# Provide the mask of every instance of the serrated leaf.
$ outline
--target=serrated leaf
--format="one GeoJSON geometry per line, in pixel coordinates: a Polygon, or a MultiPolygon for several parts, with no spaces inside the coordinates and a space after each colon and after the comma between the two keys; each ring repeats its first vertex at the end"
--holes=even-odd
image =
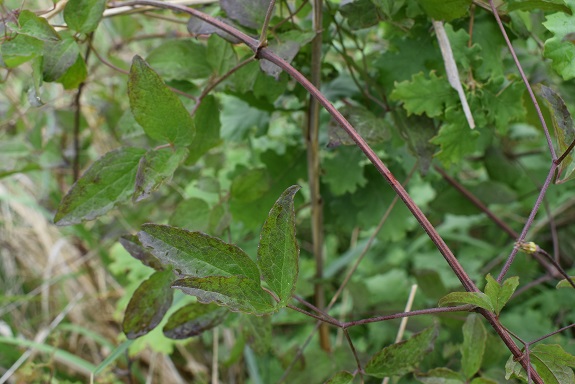
{"type": "Polygon", "coordinates": [[[446,106],[457,103],[458,99],[456,93],[452,88],[446,79],[438,77],[434,72],[430,72],[429,79],[421,72],[412,76],[411,80],[395,83],[394,89],[390,96],[391,100],[403,102],[403,106],[409,115],[414,114],[418,115],[425,114],[430,117],[434,117],[439,116],[443,113],[446,106]]]}
{"type": "Polygon", "coordinates": [[[351,373],[346,371],[340,371],[329,379],[323,384],[348,384],[352,382],[355,376],[351,373]]]}
{"type": "Polygon", "coordinates": [[[494,313],[494,308],[489,297],[485,294],[481,292],[452,292],[440,299],[438,305],[443,306],[457,305],[468,304],[474,305],[488,310],[494,313]]]}
{"type": "Polygon", "coordinates": [[[164,335],[169,338],[178,340],[196,336],[219,325],[225,319],[229,312],[224,308],[220,307],[215,304],[210,304],[192,303],[181,308],[172,314],[163,328],[164,335]]]}
{"type": "Polygon", "coordinates": [[[6,67],[11,68],[16,67],[21,64],[37,57],[43,53],[44,41],[25,35],[17,35],[16,37],[10,40],[3,42],[0,46],[2,57],[1,57],[6,67]]]}
{"type": "Polygon", "coordinates": [[[365,157],[361,151],[355,147],[348,148],[344,147],[336,150],[331,157],[326,158],[322,162],[322,169],[324,173],[321,180],[329,185],[331,191],[336,197],[347,193],[354,193],[358,188],[366,185],[367,181],[363,172],[363,164],[359,164],[364,161],[365,157]]]}
{"type": "Polygon", "coordinates": [[[144,246],[150,248],[152,253],[165,265],[172,265],[178,274],[200,277],[217,275],[222,276],[232,276],[239,275],[258,284],[260,280],[260,273],[256,265],[245,252],[235,245],[228,244],[219,239],[200,232],[192,232],[179,228],[164,225],[144,224],[138,236],[144,246]]]}
{"type": "Polygon", "coordinates": [[[372,357],[365,367],[366,374],[379,378],[395,376],[402,376],[415,370],[419,363],[427,353],[433,350],[434,342],[438,334],[438,329],[434,326],[426,329],[414,335],[407,340],[385,347],[383,350],[372,357]]]}
{"type": "Polygon", "coordinates": [[[375,6],[371,0],[356,0],[351,2],[343,3],[340,8],[339,11],[343,17],[347,20],[349,27],[353,30],[368,28],[377,24],[384,19],[384,16],[379,9],[375,6]]]}
{"type": "Polygon", "coordinates": [[[171,287],[180,289],[185,293],[189,295],[196,296],[199,302],[208,303],[214,302],[219,305],[228,307],[232,311],[261,315],[273,312],[276,308],[272,303],[271,296],[261,288],[260,283],[243,276],[235,275],[237,276],[218,276],[196,277],[186,277],[175,281],[171,287]]]}
{"type": "Polygon", "coordinates": [[[123,331],[126,335],[128,339],[134,339],[146,334],[157,326],[161,321],[171,305],[173,297],[173,291],[170,286],[174,276],[172,271],[170,269],[163,271],[158,271],[153,274],[138,287],[134,293],[127,307],[122,325],[123,331]]]}
{"type": "Polygon", "coordinates": [[[186,164],[193,164],[211,149],[217,146],[221,143],[220,132],[221,127],[219,103],[214,96],[208,95],[201,102],[194,115],[194,120],[196,128],[196,136],[194,141],[189,147],[189,155],[186,164]]]}
{"type": "Polygon", "coordinates": [[[63,75],[56,80],[56,82],[61,83],[66,90],[75,89],[87,78],[87,69],[86,64],[82,56],[78,55],[76,60],[66,71],[63,75]]]}
{"type": "MultiPolygon", "coordinates": [[[[556,286],[556,288],[573,288],[573,287],[569,282],[567,279],[564,279],[560,281],[559,282],[556,286]]],[[[574,280],[575,280],[575,276],[571,276],[571,279],[574,280]]]]}
{"type": "Polygon", "coordinates": [[[133,197],[134,202],[138,202],[148,197],[164,183],[170,180],[178,167],[185,159],[189,151],[185,148],[179,148],[174,151],[170,148],[163,148],[161,149],[148,151],[140,160],[135,182],[135,189],[133,197]]]}
{"type": "Polygon", "coordinates": [[[142,127],[147,135],[153,139],[172,144],[185,146],[192,143],[195,133],[195,126],[192,118],[178,97],[171,91],[167,87],[162,80],[148,65],[141,57],[135,56],[132,63],[128,85],[128,92],[131,109],[135,119],[142,127]]]}
{"type": "Polygon", "coordinates": [[[466,15],[471,4],[473,0],[418,0],[419,4],[423,7],[428,16],[434,19],[439,20],[449,21],[456,18],[462,17],[466,15]]]}
{"type": "Polygon", "coordinates": [[[527,11],[540,10],[545,11],[564,12],[570,15],[572,14],[572,10],[566,5],[564,1],[560,0],[521,0],[519,1],[513,1],[506,4],[506,11],[510,12],[518,10],[523,11],[527,11]]]}
{"type": "Polygon", "coordinates": [[[463,334],[463,342],[461,346],[461,351],[462,357],[461,364],[462,368],[461,370],[467,379],[471,379],[480,369],[485,349],[487,333],[479,315],[475,314],[469,314],[462,328],[463,334]]]}
{"type": "Polygon", "coordinates": [[[212,72],[211,68],[206,59],[206,48],[205,46],[190,40],[167,40],[150,52],[145,61],[162,77],[167,80],[184,80],[208,78],[212,72]]]}
{"type": "MultiPolygon", "coordinates": [[[[544,99],[551,113],[551,117],[558,146],[558,151],[557,156],[561,156],[575,140],[575,127],[569,111],[562,98],[550,88],[539,83],[535,88],[536,92],[544,99]]],[[[575,177],[575,159],[573,149],[571,151],[558,166],[557,176],[558,175],[557,183],[563,183],[575,177]]]]}
{"type": "Polygon", "coordinates": [[[225,11],[228,17],[235,20],[243,26],[256,29],[263,23],[270,1],[271,0],[243,0],[239,2],[232,0],[221,0],[220,3],[221,8],[225,11]]]}
{"type": "Polygon", "coordinates": [[[55,81],[65,74],[68,69],[76,62],[80,53],[78,45],[72,36],[68,35],[63,35],[61,40],[54,42],[46,42],[44,46],[42,68],[44,81],[49,82],[55,81]]]}
{"type": "MultiPolygon", "coordinates": [[[[575,356],[565,352],[561,346],[556,344],[539,344],[530,350],[530,361],[533,366],[542,379],[545,384],[562,384],[575,382],[575,375],[572,368],[575,368],[575,356]]],[[[505,366],[506,372],[506,379],[515,378],[520,378],[527,381],[527,376],[520,363],[510,356],[505,366]]]]}
{"type": "Polygon", "coordinates": [[[133,188],[139,161],[146,151],[144,149],[127,147],[109,152],[96,161],[80,178],[72,187],[60,204],[54,219],[56,225],[68,225],[77,224],[83,221],[92,220],[106,213],[118,203],[128,200],[133,192],[133,188]]]}
{"type": "Polygon", "coordinates": [[[263,278],[271,289],[279,298],[278,306],[286,306],[295,289],[298,273],[299,246],[296,239],[295,226],[294,196],[301,187],[295,184],[285,190],[271,209],[261,231],[257,254],[258,258],[257,262],[263,278]]]}
{"type": "Polygon", "coordinates": [[[478,130],[465,129],[466,122],[463,114],[454,107],[450,106],[446,111],[446,118],[449,122],[441,126],[437,135],[429,141],[440,146],[440,150],[434,156],[447,166],[461,162],[465,157],[474,153],[477,149],[477,142],[480,134],[478,130]]]}
{"type": "Polygon", "coordinates": [[[254,352],[259,355],[265,355],[271,350],[272,344],[272,323],[270,315],[258,316],[246,315],[242,315],[241,321],[242,327],[242,335],[254,352]]]}
{"type": "Polygon", "coordinates": [[[18,27],[17,33],[36,38],[43,41],[55,41],[60,40],[60,36],[52,26],[48,23],[47,19],[38,16],[34,13],[28,10],[22,10],[18,18],[19,29],[18,27]]]}
{"type": "Polygon", "coordinates": [[[487,283],[485,288],[485,292],[489,297],[492,303],[495,310],[495,314],[498,316],[502,309],[510,298],[519,284],[519,277],[512,277],[505,280],[501,286],[489,273],[486,277],[487,283]]]}
{"type": "MultiPolygon", "coordinates": [[[[571,79],[575,77],[575,46],[571,38],[573,31],[572,27],[575,22],[575,16],[560,12],[546,16],[546,21],[542,24],[555,36],[545,41],[544,48],[544,56],[552,61],[552,66],[554,70],[566,80],[571,79]]],[[[571,1],[567,3],[572,11],[575,7],[575,2],[571,1]]]]}
{"type": "Polygon", "coordinates": [[[416,373],[415,378],[419,381],[423,383],[430,384],[466,384],[465,378],[464,378],[461,373],[453,371],[447,368],[437,368],[424,373],[416,373]]]}
{"type": "Polygon", "coordinates": [[[133,235],[125,235],[120,237],[119,242],[130,255],[135,258],[142,262],[143,264],[156,270],[162,270],[164,269],[162,265],[158,259],[153,255],[142,245],[137,236],[133,235]]]}
{"type": "MultiPolygon", "coordinates": [[[[390,133],[393,128],[390,123],[383,118],[377,116],[366,108],[362,106],[344,106],[339,110],[361,136],[365,140],[370,144],[376,144],[388,140],[391,135],[390,133]]],[[[355,143],[343,129],[333,121],[329,126],[329,142],[327,146],[331,148],[341,145],[351,145],[355,146],[355,143]]]]}
{"type": "Polygon", "coordinates": [[[510,123],[514,121],[520,121],[526,116],[526,110],[523,104],[523,95],[525,92],[525,86],[519,82],[515,82],[509,85],[500,84],[500,81],[490,81],[484,88],[485,91],[482,96],[481,102],[487,113],[488,118],[494,123],[499,133],[503,135],[508,133],[510,123]]]}
{"type": "Polygon", "coordinates": [[[90,33],[96,29],[102,17],[106,4],[106,0],[69,0],[64,9],[63,16],[69,28],[80,33],[90,33]]]}

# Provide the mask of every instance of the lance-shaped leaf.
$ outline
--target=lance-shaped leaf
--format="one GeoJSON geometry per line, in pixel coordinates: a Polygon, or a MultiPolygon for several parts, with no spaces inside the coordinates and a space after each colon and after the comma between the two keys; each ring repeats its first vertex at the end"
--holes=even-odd
{"type": "Polygon", "coordinates": [[[160,270],[164,269],[162,265],[157,258],[153,255],[142,245],[137,236],[133,235],[127,235],[120,237],[119,242],[130,255],[135,258],[142,262],[143,264],[156,270],[160,270]]]}
{"type": "MultiPolygon", "coordinates": [[[[575,140],[575,129],[572,118],[569,111],[562,98],[550,88],[543,85],[537,85],[536,90],[541,97],[543,97],[550,111],[556,139],[558,146],[558,151],[557,156],[561,156],[575,140]]],[[[575,159],[573,155],[573,148],[558,166],[558,178],[557,183],[561,183],[566,181],[575,177],[575,159]]]]}
{"type": "Polygon", "coordinates": [[[199,277],[216,276],[242,276],[260,286],[260,274],[257,266],[244,251],[234,245],[226,243],[219,239],[200,232],[192,232],[179,228],[164,225],[144,224],[138,235],[143,245],[151,249],[152,253],[164,264],[173,266],[178,274],[199,277]]]}
{"type": "Polygon", "coordinates": [[[151,193],[159,188],[164,182],[169,181],[178,167],[187,156],[188,152],[187,148],[180,148],[174,151],[169,148],[165,148],[158,150],[153,150],[149,151],[141,158],[136,176],[135,185],[135,191],[133,197],[134,202],[138,202],[150,196],[151,193]]]}
{"type": "Polygon", "coordinates": [[[479,315],[475,314],[470,314],[463,326],[463,343],[461,346],[462,361],[461,359],[462,372],[467,379],[471,379],[480,369],[485,349],[487,333],[479,315]]]}
{"type": "Polygon", "coordinates": [[[327,384],[348,384],[353,382],[354,376],[352,373],[345,371],[340,371],[324,383],[327,384]]]}
{"type": "Polygon", "coordinates": [[[365,367],[366,374],[380,378],[394,376],[401,376],[414,371],[423,357],[433,349],[435,339],[438,333],[438,329],[434,326],[426,329],[414,335],[407,340],[386,347],[381,351],[372,357],[365,367]]]}
{"type": "Polygon", "coordinates": [[[166,337],[173,339],[183,339],[196,336],[208,330],[213,328],[222,323],[229,312],[225,309],[215,304],[210,304],[192,303],[181,308],[171,315],[163,329],[163,332],[166,337]]]}
{"type": "MultiPolygon", "coordinates": [[[[530,361],[545,384],[554,384],[575,383],[575,375],[572,368],[575,368],[575,356],[565,352],[561,346],[556,344],[544,345],[546,344],[539,344],[530,350],[530,361]]],[[[506,372],[506,379],[515,378],[520,378],[527,381],[527,376],[520,363],[510,356],[505,366],[506,372]]]]}
{"type": "Polygon", "coordinates": [[[63,16],[69,28],[78,32],[85,33],[90,33],[96,29],[102,17],[106,4],[106,0],[69,0],[64,10],[63,16]]]}
{"type": "Polygon", "coordinates": [[[134,339],[146,334],[156,327],[161,321],[171,305],[173,296],[173,291],[170,285],[173,279],[173,273],[170,269],[163,271],[158,271],[153,274],[138,287],[134,293],[130,301],[126,310],[122,326],[124,332],[129,339],[134,339]]]}
{"type": "Polygon", "coordinates": [[[494,308],[489,296],[481,292],[452,292],[440,299],[438,305],[441,306],[468,304],[474,305],[488,310],[494,312],[494,308]]]}
{"type": "Polygon", "coordinates": [[[501,286],[489,273],[486,277],[487,283],[485,288],[485,292],[490,299],[493,306],[495,310],[495,314],[498,316],[504,306],[510,298],[519,284],[519,277],[512,277],[504,281],[501,286]]]}
{"type": "Polygon", "coordinates": [[[195,126],[192,118],[180,100],[164,83],[157,73],[139,56],[135,56],[132,63],[128,84],[128,94],[130,102],[130,107],[135,119],[142,127],[147,135],[153,139],[160,141],[183,146],[191,144],[195,134],[195,126]]]}
{"type": "Polygon", "coordinates": [[[276,309],[272,302],[270,295],[262,289],[259,283],[251,279],[241,276],[234,276],[186,277],[175,281],[171,287],[180,289],[185,293],[189,295],[196,296],[199,302],[208,303],[214,302],[219,305],[228,307],[232,311],[261,315],[272,312],[276,309]]]}
{"type": "Polygon", "coordinates": [[[63,199],[58,208],[54,221],[56,225],[67,225],[76,224],[86,220],[92,220],[106,213],[118,203],[129,199],[132,193],[138,164],[141,157],[146,151],[142,149],[129,147],[110,152],[98,159],[78,180],[63,199]]]}
{"type": "Polygon", "coordinates": [[[296,240],[295,229],[294,195],[301,187],[294,185],[285,190],[270,211],[261,231],[258,249],[258,262],[263,278],[278,297],[280,306],[285,306],[290,298],[294,291],[298,273],[299,248],[296,240]]]}

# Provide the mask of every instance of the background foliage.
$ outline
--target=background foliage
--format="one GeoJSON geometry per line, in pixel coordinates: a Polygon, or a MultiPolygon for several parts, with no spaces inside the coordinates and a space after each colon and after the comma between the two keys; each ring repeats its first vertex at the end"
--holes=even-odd
{"type": "MultiPolygon", "coordinates": [[[[231,35],[182,12],[125,7],[102,0],[22,2],[2,1],[0,188],[2,241],[0,349],[1,377],[19,382],[83,382],[91,375],[99,382],[268,382],[315,383],[379,382],[389,375],[396,382],[502,383],[529,379],[490,326],[479,313],[449,312],[409,318],[405,344],[395,344],[399,320],[326,328],[328,340],[305,342],[314,332],[315,320],[284,306],[312,310],[290,299],[291,294],[324,308],[341,287],[343,292],[328,313],[341,323],[404,312],[412,283],[418,285],[412,309],[471,303],[496,314],[499,321],[530,349],[531,362],[545,383],[574,383],[573,290],[558,271],[549,260],[556,261],[573,276],[575,202],[570,181],[575,167],[572,156],[575,55],[572,30],[575,1],[494,1],[515,52],[536,92],[552,136],[550,146],[488,1],[381,0],[325,1],[321,27],[313,26],[314,6],[308,1],[277,1],[267,32],[267,48],[319,83],[321,92],[344,115],[412,196],[484,295],[457,294],[462,284],[394,191],[327,112],[320,111],[317,147],[309,136],[309,95],[290,75],[269,61],[254,59],[254,51],[231,35]],[[471,130],[458,93],[452,86],[431,19],[442,20],[476,127],[471,130]],[[236,312],[183,294],[224,287],[223,276],[252,296],[242,301],[235,292],[219,292],[218,301],[236,312]],[[560,183],[552,184],[532,225],[527,221],[551,168],[556,164],[560,183]],[[535,243],[514,259],[501,289],[495,280],[517,240],[535,243]],[[317,202],[312,189],[318,182],[323,213],[320,275],[317,266],[317,202]],[[260,286],[259,274],[278,300],[273,304],[260,286]],[[531,342],[564,327],[570,327],[532,346],[531,342]],[[273,216],[294,210],[294,215],[275,222],[273,216]],[[310,164],[315,155],[320,165],[316,174],[310,164]],[[245,314],[272,312],[272,317],[245,314]],[[297,244],[290,238],[297,227],[297,244]],[[321,67],[313,67],[319,54],[321,67]],[[552,165],[565,152],[563,162],[552,165]]],[[[260,35],[268,4],[265,0],[189,3],[252,37],[260,35]]]]}

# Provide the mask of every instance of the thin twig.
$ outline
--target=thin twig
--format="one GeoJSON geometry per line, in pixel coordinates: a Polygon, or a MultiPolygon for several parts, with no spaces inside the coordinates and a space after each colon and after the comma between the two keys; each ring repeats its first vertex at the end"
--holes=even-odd
{"type": "Polygon", "coordinates": [[[273,14],[275,6],[276,0],[270,0],[270,2],[268,6],[262,27],[262,28],[259,40],[260,46],[267,46],[267,30],[273,14]]]}

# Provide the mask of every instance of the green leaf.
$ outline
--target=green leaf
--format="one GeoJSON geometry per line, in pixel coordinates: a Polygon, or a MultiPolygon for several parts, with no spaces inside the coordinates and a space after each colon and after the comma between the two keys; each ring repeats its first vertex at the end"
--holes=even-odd
{"type": "Polygon", "coordinates": [[[254,29],[260,27],[264,20],[270,1],[271,0],[243,0],[239,2],[232,0],[221,0],[220,3],[221,8],[225,11],[228,17],[238,22],[243,26],[254,29]]]}
{"type": "Polygon", "coordinates": [[[42,68],[44,81],[49,82],[55,81],[65,74],[68,69],[76,62],[80,53],[78,45],[72,36],[64,34],[62,40],[54,42],[46,42],[44,46],[43,61],[42,68]]]}
{"type": "Polygon", "coordinates": [[[181,308],[171,315],[163,328],[163,332],[166,337],[173,339],[184,339],[198,335],[217,326],[224,321],[229,312],[225,309],[213,304],[208,304],[192,303],[181,308]]]}
{"type": "Polygon", "coordinates": [[[414,335],[407,340],[386,347],[381,351],[372,357],[365,367],[366,374],[379,378],[395,376],[402,376],[415,370],[417,366],[424,356],[432,350],[438,333],[437,329],[434,325],[414,335]]]}
{"type": "Polygon", "coordinates": [[[213,71],[212,72],[217,76],[222,76],[228,73],[233,68],[237,61],[233,46],[225,40],[215,35],[213,35],[208,38],[208,44],[207,48],[206,59],[213,71]]]}
{"type": "MultiPolygon", "coordinates": [[[[558,151],[557,156],[561,156],[575,140],[575,129],[572,118],[569,111],[562,98],[555,92],[551,89],[539,83],[534,89],[545,101],[551,113],[551,117],[558,146],[558,151]]],[[[559,165],[557,173],[558,177],[557,183],[562,183],[575,177],[575,158],[572,150],[559,165]]]]}
{"type": "Polygon", "coordinates": [[[279,298],[279,306],[286,306],[295,289],[298,273],[299,248],[296,238],[294,203],[294,196],[301,187],[294,185],[285,190],[273,206],[262,228],[257,254],[259,267],[263,278],[271,289],[279,298]]]}
{"type": "Polygon", "coordinates": [[[106,4],[106,0],[69,0],[64,9],[63,16],[69,28],[80,33],[90,33],[96,29],[102,17],[106,4]]]}
{"type": "Polygon", "coordinates": [[[171,287],[181,289],[184,293],[197,297],[198,301],[205,303],[214,302],[219,305],[228,307],[230,310],[246,313],[260,315],[273,312],[276,309],[272,303],[271,296],[261,288],[260,283],[243,276],[235,275],[237,276],[218,276],[196,277],[186,277],[175,281],[171,287]]]}
{"type": "Polygon", "coordinates": [[[468,13],[468,9],[472,2],[472,0],[418,0],[419,4],[423,7],[428,16],[434,19],[439,20],[449,21],[456,18],[462,17],[468,13]]]}
{"type": "Polygon", "coordinates": [[[354,376],[352,373],[345,371],[340,371],[329,379],[323,384],[349,384],[353,382],[354,376]]]}
{"type": "MultiPolygon", "coordinates": [[[[573,288],[573,287],[569,282],[567,279],[564,279],[560,281],[559,282],[556,286],[556,288],[573,288]]],[[[575,276],[571,276],[571,279],[574,280],[575,280],[575,276]]]]}
{"type": "MultiPolygon", "coordinates": [[[[377,116],[366,108],[362,106],[345,106],[339,109],[339,110],[361,136],[364,139],[370,144],[376,144],[387,140],[391,137],[390,133],[393,128],[391,124],[383,118],[377,116]]],[[[328,147],[336,147],[340,145],[350,145],[355,146],[355,143],[343,129],[333,121],[329,126],[329,140],[328,147]]]]}
{"type": "Polygon", "coordinates": [[[447,368],[437,368],[424,373],[416,373],[415,378],[419,381],[423,383],[430,384],[466,384],[465,378],[464,378],[461,373],[453,371],[447,368]]]}
{"type": "Polygon", "coordinates": [[[18,20],[19,27],[16,31],[20,34],[25,35],[44,41],[56,41],[60,40],[60,36],[52,26],[48,22],[46,18],[40,17],[28,10],[23,9],[20,13],[18,20]]]}
{"type": "Polygon", "coordinates": [[[86,64],[84,60],[80,54],[79,54],[74,64],[71,65],[62,76],[57,79],[56,82],[61,83],[66,90],[74,89],[78,88],[79,85],[84,82],[88,75],[87,70],[86,64]]]}
{"type": "Polygon", "coordinates": [[[192,232],[182,229],[164,225],[144,224],[138,236],[144,246],[150,248],[153,254],[165,265],[172,265],[178,274],[200,277],[216,275],[223,276],[230,276],[239,275],[258,284],[260,280],[260,273],[255,262],[251,260],[247,254],[235,245],[228,244],[217,238],[198,232],[192,232]]]}
{"type": "Polygon", "coordinates": [[[169,269],[164,271],[158,271],[153,274],[138,287],[134,293],[127,307],[122,325],[123,331],[129,339],[134,339],[146,334],[156,327],[162,320],[171,305],[173,297],[173,291],[170,286],[174,276],[172,271],[169,269]]]}
{"type": "Polygon", "coordinates": [[[137,236],[133,235],[125,235],[119,238],[119,242],[130,255],[140,261],[145,265],[154,269],[158,271],[164,269],[162,265],[158,259],[142,245],[137,236]]]}
{"type": "MultiPolygon", "coordinates": [[[[562,384],[575,382],[575,375],[572,368],[575,367],[575,356],[565,352],[561,346],[556,344],[539,344],[530,350],[530,362],[546,384],[562,384]]],[[[505,366],[506,372],[506,379],[515,378],[520,378],[527,381],[527,376],[520,363],[510,356],[505,366]]]]}
{"type": "Polygon", "coordinates": [[[208,78],[211,74],[212,70],[206,58],[206,48],[205,46],[191,40],[167,40],[150,52],[145,61],[163,78],[169,80],[184,80],[208,78]]]}
{"type": "Polygon", "coordinates": [[[364,155],[357,147],[343,147],[337,149],[333,154],[322,161],[322,169],[324,173],[321,180],[329,185],[331,191],[336,197],[347,193],[354,193],[358,188],[366,185],[367,181],[363,172],[363,164],[361,164],[365,159],[364,155]]]}
{"type": "Polygon", "coordinates": [[[247,203],[255,201],[262,197],[269,189],[270,185],[269,175],[265,168],[257,168],[255,169],[251,169],[241,174],[232,181],[231,190],[230,188],[231,194],[235,200],[241,203],[247,203]]]}
{"type": "Polygon", "coordinates": [[[185,200],[178,204],[169,220],[169,224],[173,226],[197,231],[208,232],[211,212],[212,212],[209,205],[205,200],[197,198],[191,198],[186,200],[185,200]]]}
{"type": "Polygon", "coordinates": [[[25,35],[17,35],[15,38],[4,42],[0,45],[2,55],[2,59],[6,67],[11,68],[16,67],[21,64],[37,57],[43,53],[44,41],[25,35]]]}
{"type": "Polygon", "coordinates": [[[408,112],[408,116],[412,114],[420,115],[424,113],[430,117],[436,117],[441,115],[447,105],[455,104],[458,100],[456,92],[452,89],[448,81],[444,78],[439,78],[432,70],[428,80],[422,72],[412,76],[411,80],[395,83],[395,87],[390,96],[391,100],[404,102],[403,108],[408,112]]]}
{"type": "Polygon", "coordinates": [[[193,164],[211,149],[217,146],[221,143],[220,132],[221,125],[219,104],[214,96],[208,95],[201,102],[194,115],[194,119],[196,130],[196,136],[194,141],[189,148],[189,156],[185,164],[193,164]]]}
{"type": "Polygon", "coordinates": [[[462,357],[461,364],[462,368],[461,370],[467,379],[471,379],[480,369],[485,349],[487,336],[485,328],[481,320],[481,316],[474,314],[469,314],[463,328],[463,342],[461,346],[461,351],[462,357]]]}
{"type": "Polygon", "coordinates": [[[256,354],[264,355],[270,352],[272,345],[272,325],[271,316],[267,315],[262,316],[242,315],[241,319],[242,329],[242,334],[244,338],[256,354]]]}
{"type": "Polygon", "coordinates": [[[384,15],[380,11],[372,2],[371,0],[356,0],[354,1],[345,3],[340,7],[339,11],[343,17],[347,20],[349,27],[353,30],[368,28],[377,24],[384,19],[384,15]]]}
{"type": "Polygon", "coordinates": [[[133,197],[134,202],[138,202],[150,196],[151,193],[159,188],[164,183],[170,180],[174,172],[187,156],[188,152],[187,148],[179,148],[174,151],[170,148],[163,148],[161,149],[148,151],[140,160],[135,182],[135,191],[133,197]]]}
{"type": "Polygon", "coordinates": [[[493,305],[489,297],[485,294],[481,292],[452,292],[440,299],[438,305],[441,306],[459,305],[466,304],[471,304],[488,310],[494,312],[493,305]]]}
{"type": "Polygon", "coordinates": [[[109,152],[96,161],[80,178],[72,187],[60,204],[54,219],[54,223],[61,226],[75,224],[88,220],[92,220],[106,213],[118,203],[128,200],[132,194],[138,165],[141,157],[146,153],[144,149],[127,147],[109,152]]]}
{"type": "Polygon", "coordinates": [[[171,91],[167,87],[162,80],[147,64],[141,57],[135,56],[132,63],[128,85],[128,92],[131,109],[135,119],[143,128],[146,134],[153,139],[172,144],[185,146],[191,144],[195,134],[195,125],[190,115],[178,97],[171,91]]]}
{"type": "MultiPolygon", "coordinates": [[[[560,12],[546,16],[546,20],[543,24],[549,31],[553,33],[553,37],[545,41],[544,48],[544,56],[552,61],[552,67],[565,81],[575,77],[575,45],[573,44],[572,37],[573,30],[572,26],[575,22],[575,16],[560,12]]],[[[575,9],[575,3],[571,0],[568,3],[571,10],[575,9]]]]}
{"type": "Polygon", "coordinates": [[[512,1],[506,4],[507,5],[506,9],[508,13],[516,10],[523,11],[527,11],[540,10],[545,11],[564,12],[570,15],[572,14],[572,10],[566,5],[564,1],[560,0],[522,0],[518,1],[512,1]]]}
{"type": "Polygon", "coordinates": [[[449,107],[446,112],[446,117],[449,122],[441,126],[437,136],[431,139],[431,142],[440,146],[440,151],[435,154],[435,157],[441,161],[444,165],[457,164],[466,157],[474,153],[477,149],[477,143],[480,133],[476,130],[470,130],[466,125],[463,113],[453,107],[449,107]]]}
{"type": "Polygon", "coordinates": [[[525,86],[520,82],[514,82],[509,85],[505,85],[497,80],[489,82],[484,88],[485,92],[482,96],[481,100],[483,107],[487,112],[487,116],[495,125],[499,133],[503,135],[508,132],[510,123],[514,121],[520,121],[525,118],[526,110],[523,104],[523,95],[525,92],[525,86]]]}
{"type": "Polygon", "coordinates": [[[492,303],[495,310],[495,314],[498,316],[502,309],[510,298],[519,284],[519,277],[512,277],[505,280],[501,286],[489,273],[486,277],[487,283],[485,288],[485,292],[490,299],[492,303]]]}

